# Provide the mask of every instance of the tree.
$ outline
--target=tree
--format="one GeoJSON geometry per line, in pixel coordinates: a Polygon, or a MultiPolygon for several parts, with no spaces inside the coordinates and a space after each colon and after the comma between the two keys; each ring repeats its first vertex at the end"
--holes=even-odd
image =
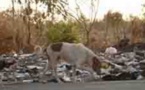
{"type": "MultiPolygon", "coordinates": [[[[77,4],[77,1],[76,3],[77,7],[76,12],[77,10],[77,15],[76,17],[69,12],[67,7],[68,5],[67,0],[35,0],[36,5],[37,3],[41,3],[45,4],[48,8],[47,7],[47,12],[45,13],[46,17],[50,17],[51,18],[50,20],[52,24],[53,22],[52,26],[57,21],[55,16],[57,16],[58,19],[58,16],[63,16],[64,21],[65,19],[66,21],[67,17],[71,17],[73,18],[82,26],[83,30],[83,36],[84,34],[83,38],[85,35],[86,40],[86,44],[89,44],[90,40],[89,42],[89,36],[91,31],[92,31],[94,23],[95,23],[96,19],[96,17],[98,9],[99,0],[90,0],[91,15],[90,19],[86,19],[86,18],[83,12],[81,11],[80,7],[81,6],[77,4]],[[94,4],[97,3],[97,5],[94,4]]],[[[24,10],[27,12],[24,14],[23,15],[25,16],[25,20],[27,16],[27,21],[28,31],[30,32],[30,29],[29,31],[30,27],[29,22],[30,21],[29,16],[32,12],[30,11],[32,11],[30,5],[30,3],[34,3],[31,1],[35,1],[33,0],[26,0],[27,2],[27,6],[24,10]]],[[[30,42],[30,40],[31,34],[29,33],[28,36],[28,42],[30,42]]],[[[37,26],[41,26],[38,24],[41,24],[39,20],[37,23],[36,21],[37,26]]],[[[20,3],[22,2],[19,0],[19,4],[20,3]]],[[[48,25],[43,25],[46,26],[48,25]]]]}
{"type": "Polygon", "coordinates": [[[64,4],[66,4],[65,0],[24,0],[26,1],[20,0],[12,0],[12,6],[13,4],[12,10],[13,14],[14,14],[14,10],[15,11],[15,15],[23,20],[24,24],[27,28],[21,28],[24,29],[25,33],[25,38],[27,38],[27,40],[25,40],[25,45],[21,45],[20,42],[21,42],[20,35],[18,30],[15,32],[17,33],[16,36],[16,42],[20,48],[22,48],[26,45],[30,45],[34,43],[33,42],[34,40],[32,40],[33,34],[37,34],[37,36],[35,40],[35,41],[42,41],[43,38],[44,40],[44,34],[47,30],[46,24],[48,23],[44,23],[46,18],[49,18],[49,21],[52,23],[56,22],[55,21],[55,17],[53,17],[57,14],[62,14],[62,12],[61,12],[64,7],[64,4]],[[37,10],[37,6],[38,2],[40,5],[40,3],[47,6],[48,8],[47,7],[47,12],[41,12],[37,10]],[[17,12],[13,9],[15,9],[15,3],[18,3],[20,5],[21,9],[19,13],[17,12]],[[36,8],[35,9],[30,6],[33,4],[35,4],[36,8]],[[32,29],[35,25],[36,28],[35,31],[32,29]]]}
{"type": "MultiPolygon", "coordinates": [[[[142,8],[143,15],[143,19],[142,24],[143,34],[142,32],[143,36],[143,39],[145,35],[145,3],[142,5],[143,9],[142,8]]],[[[144,40],[144,41],[145,41],[145,40],[144,40]]]]}
{"type": "Polygon", "coordinates": [[[106,28],[106,32],[105,36],[106,38],[106,35],[110,32],[115,35],[110,35],[115,37],[116,40],[117,38],[117,42],[120,40],[121,36],[119,36],[123,34],[121,34],[121,30],[123,26],[123,24],[124,22],[122,18],[122,14],[118,12],[113,12],[109,11],[104,17],[104,21],[106,25],[105,24],[106,28]],[[108,31],[109,30],[111,31],[108,31]]]}
{"type": "Polygon", "coordinates": [[[90,43],[90,33],[93,29],[94,24],[96,20],[96,18],[98,11],[99,4],[99,0],[91,0],[87,1],[87,5],[89,1],[89,3],[91,12],[90,14],[90,18],[88,20],[86,17],[84,13],[81,9],[81,5],[78,4],[78,1],[80,0],[75,0],[76,4],[76,10],[74,11],[76,15],[72,14],[71,12],[67,12],[70,17],[74,19],[74,20],[78,22],[78,23],[81,27],[82,29],[81,30],[83,31],[81,31],[83,35],[83,39],[85,39],[85,43],[88,47],[90,43]]]}
{"type": "Polygon", "coordinates": [[[141,20],[137,17],[133,17],[132,15],[131,19],[130,24],[129,30],[130,28],[131,39],[131,43],[137,43],[143,41],[141,39],[143,35],[141,34],[143,33],[142,26],[143,25],[141,20]]]}

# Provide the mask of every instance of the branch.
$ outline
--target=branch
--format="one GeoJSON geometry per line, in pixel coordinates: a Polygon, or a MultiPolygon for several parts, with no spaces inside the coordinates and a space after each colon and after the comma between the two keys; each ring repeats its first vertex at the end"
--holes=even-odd
{"type": "Polygon", "coordinates": [[[96,1],[98,1],[97,4],[97,9],[94,15],[94,18],[92,15],[93,19],[92,17],[93,21],[92,19],[89,30],[91,31],[94,24],[96,20],[96,17],[98,12],[99,4],[99,0],[96,1]]]}

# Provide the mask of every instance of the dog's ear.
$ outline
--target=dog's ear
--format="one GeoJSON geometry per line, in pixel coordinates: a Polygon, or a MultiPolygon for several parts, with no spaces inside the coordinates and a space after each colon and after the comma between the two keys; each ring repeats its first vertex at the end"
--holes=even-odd
{"type": "Polygon", "coordinates": [[[96,72],[98,73],[96,74],[100,74],[101,73],[100,68],[101,70],[101,63],[97,57],[93,57],[92,60],[92,69],[96,72]]]}

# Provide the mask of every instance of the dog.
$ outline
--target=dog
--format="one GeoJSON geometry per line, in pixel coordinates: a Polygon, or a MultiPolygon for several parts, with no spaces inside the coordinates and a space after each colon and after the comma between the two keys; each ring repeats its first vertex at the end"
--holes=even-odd
{"type": "Polygon", "coordinates": [[[65,60],[63,61],[67,62],[73,66],[72,68],[73,72],[73,82],[75,82],[76,68],[83,69],[91,72],[93,76],[94,70],[98,75],[100,72],[101,64],[100,60],[99,60],[97,55],[91,50],[82,44],[80,43],[77,44],[73,43],[61,42],[57,42],[59,43],[53,43],[48,46],[45,50],[45,54],[47,55],[49,63],[50,68],[52,69],[52,74],[56,79],[59,82],[61,82],[57,74],[57,63],[61,62],[59,61],[61,60],[65,60]]]}

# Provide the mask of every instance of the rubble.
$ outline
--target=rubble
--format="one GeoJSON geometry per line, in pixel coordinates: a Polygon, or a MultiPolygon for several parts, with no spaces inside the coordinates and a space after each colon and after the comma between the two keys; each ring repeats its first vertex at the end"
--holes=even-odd
{"type": "MultiPolygon", "coordinates": [[[[99,76],[96,75],[96,78],[101,77],[101,79],[105,81],[116,80],[141,80],[145,79],[145,50],[138,50],[126,52],[122,52],[118,54],[117,53],[118,51],[114,48],[111,47],[103,53],[100,53],[99,58],[102,60],[101,75],[99,76]],[[115,54],[108,57],[106,57],[105,53],[110,54],[115,54]],[[114,51],[109,51],[112,50],[114,51]],[[105,62],[102,61],[104,60],[105,62]]],[[[57,80],[56,80],[52,77],[51,70],[46,71],[43,77],[41,77],[41,75],[44,71],[48,64],[48,62],[47,58],[42,57],[37,55],[38,54],[31,53],[33,54],[28,54],[16,55],[18,54],[10,55],[4,55],[6,54],[0,55],[0,62],[4,60],[7,61],[15,60],[17,62],[17,66],[12,68],[5,67],[4,69],[2,68],[0,72],[0,79],[4,82],[17,82],[28,83],[41,82],[41,80],[46,80],[42,82],[57,82],[57,80]]],[[[58,65],[57,71],[59,76],[63,82],[71,82],[71,77],[72,69],[70,64],[66,63],[62,63],[58,65]],[[69,74],[67,73],[69,70],[69,74]]],[[[77,81],[80,82],[86,82],[90,80],[91,76],[90,72],[83,70],[77,69],[76,78],[77,81]]]]}
{"type": "Polygon", "coordinates": [[[117,49],[113,47],[108,47],[107,49],[106,47],[105,53],[108,54],[116,54],[117,53],[117,49]]]}
{"type": "Polygon", "coordinates": [[[37,80],[35,79],[40,77],[39,76],[40,72],[43,72],[43,70],[45,67],[45,65],[43,64],[48,64],[43,61],[47,60],[42,58],[43,57],[39,57],[35,54],[24,54],[22,55],[17,55],[19,56],[13,55],[15,56],[5,55],[1,55],[0,57],[0,61],[8,61],[9,59],[13,59],[17,62],[17,66],[14,68],[12,68],[4,67],[4,69],[0,71],[0,73],[4,73],[0,75],[3,82],[10,81],[10,74],[11,73],[14,75],[12,76],[11,77],[13,78],[17,81],[15,82],[29,82],[33,80],[37,80]],[[5,75],[8,74],[7,76],[5,75]]]}
{"type": "Polygon", "coordinates": [[[108,72],[108,69],[106,69],[107,73],[106,74],[102,73],[102,80],[140,80],[145,79],[145,73],[144,75],[145,69],[145,51],[144,44],[136,44],[132,45],[127,45],[118,51],[120,53],[118,53],[113,56],[110,55],[110,57],[106,57],[106,55],[105,54],[101,54],[100,56],[105,58],[102,58],[103,60],[107,59],[106,60],[110,61],[109,64],[111,67],[111,68],[108,72]],[[117,71],[115,67],[117,67],[118,70],[117,71]]]}

